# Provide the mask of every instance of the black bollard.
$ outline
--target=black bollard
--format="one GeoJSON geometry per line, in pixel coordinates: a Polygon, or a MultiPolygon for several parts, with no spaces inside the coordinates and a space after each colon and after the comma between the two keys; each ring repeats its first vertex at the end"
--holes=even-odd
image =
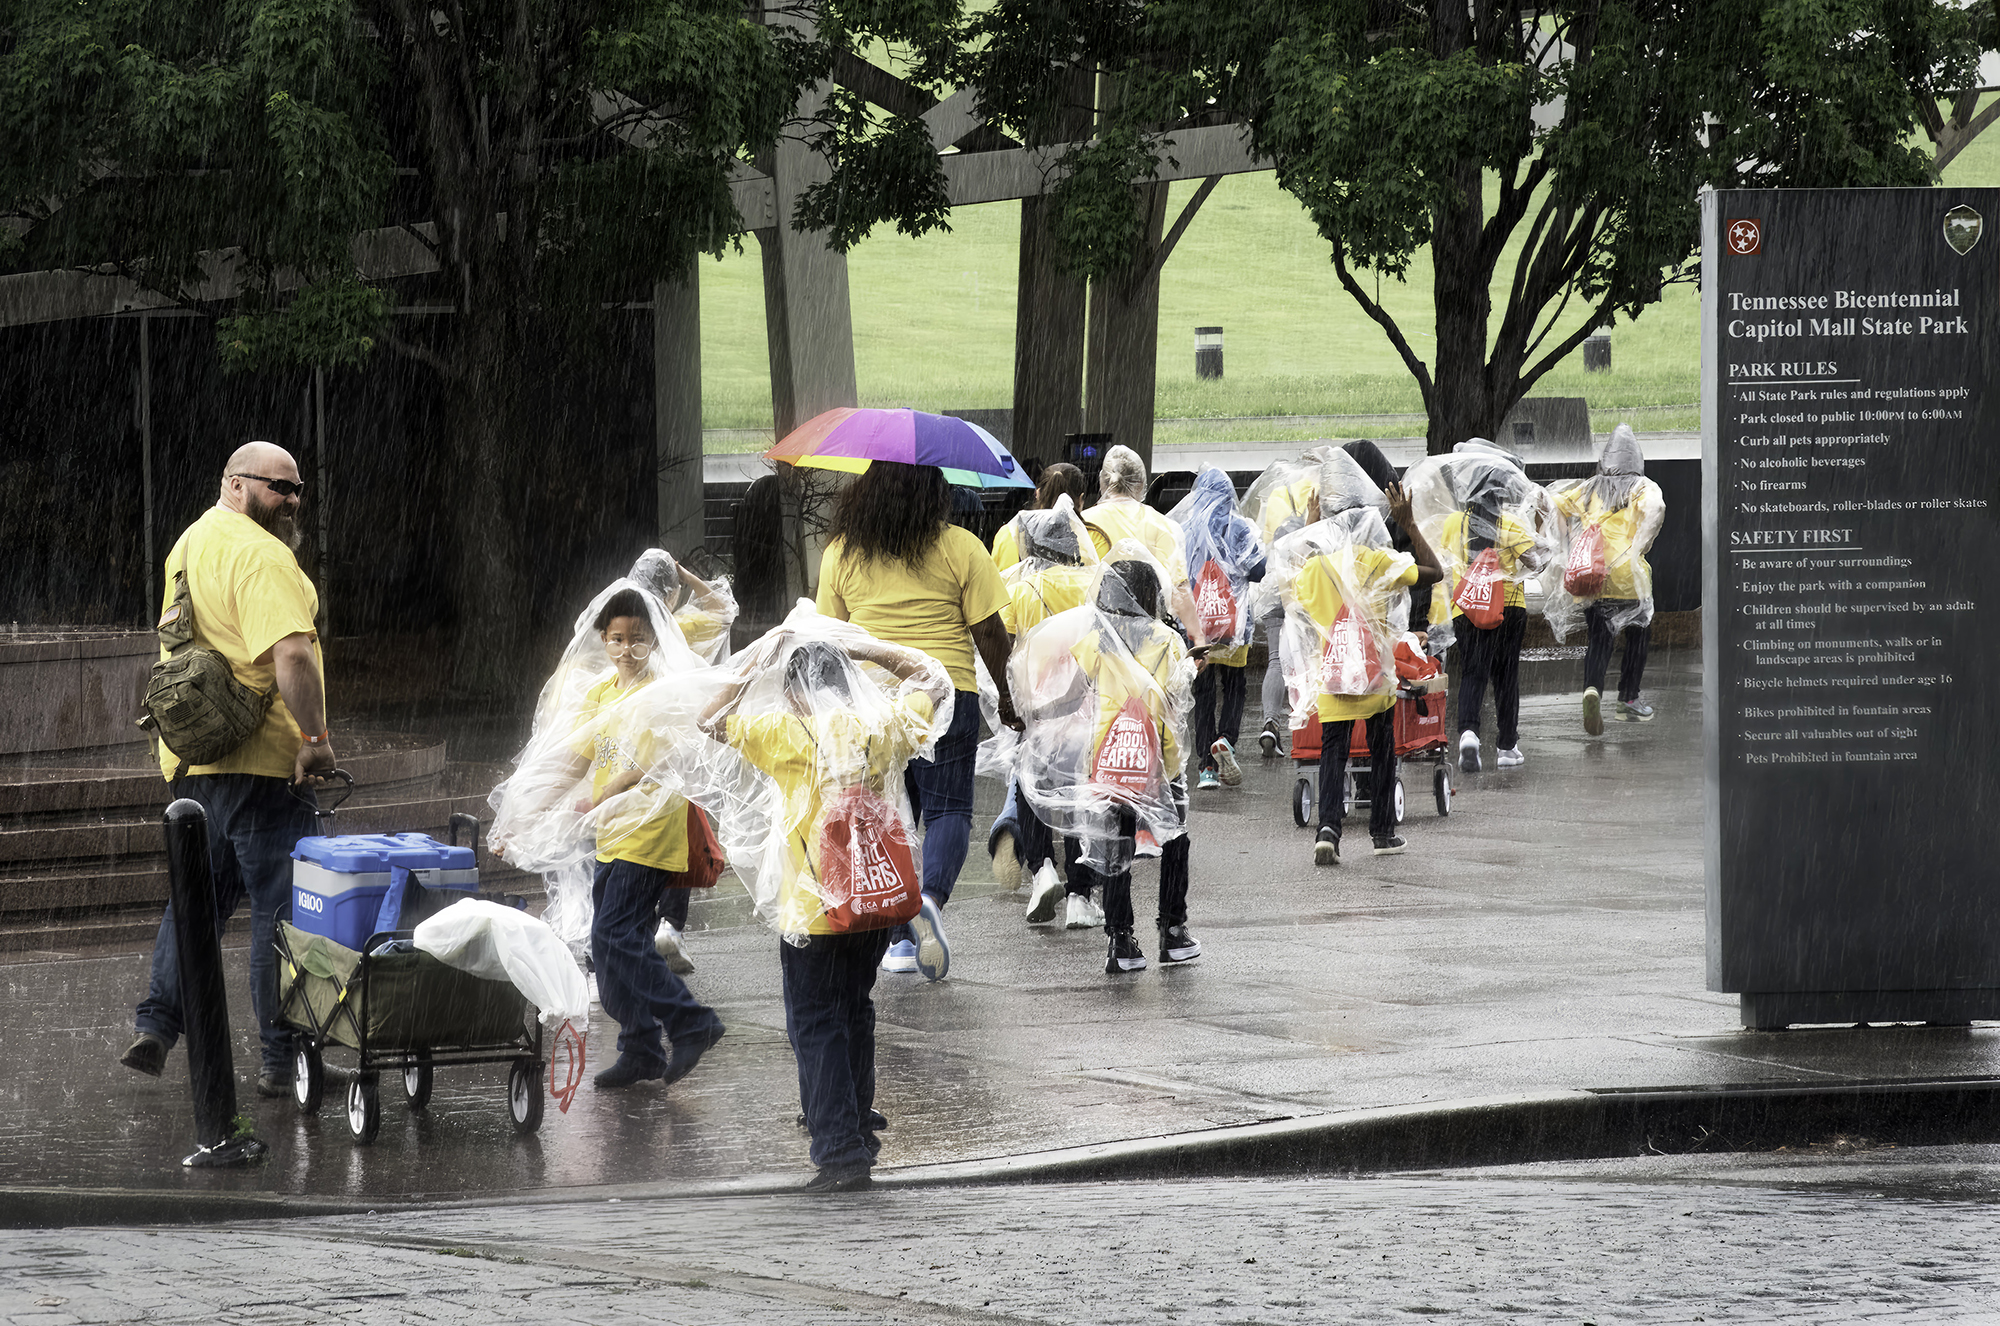
{"type": "Polygon", "coordinates": [[[236,1084],[205,812],[197,802],[183,797],[170,804],[163,815],[182,1009],[183,1035],[188,1053],[198,1150],[182,1162],[187,1167],[215,1167],[248,1163],[265,1155],[265,1144],[246,1132],[238,1136],[236,1084]]]}

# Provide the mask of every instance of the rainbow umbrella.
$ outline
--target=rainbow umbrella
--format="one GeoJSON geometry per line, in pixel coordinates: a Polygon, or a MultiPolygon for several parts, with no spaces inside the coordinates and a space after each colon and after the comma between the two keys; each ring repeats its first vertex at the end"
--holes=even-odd
{"type": "Polygon", "coordinates": [[[806,467],[861,473],[877,460],[940,467],[948,483],[970,487],[1034,487],[1009,452],[986,430],[959,418],[903,409],[872,409],[840,407],[822,413],[791,432],[763,455],[768,459],[806,467]]]}

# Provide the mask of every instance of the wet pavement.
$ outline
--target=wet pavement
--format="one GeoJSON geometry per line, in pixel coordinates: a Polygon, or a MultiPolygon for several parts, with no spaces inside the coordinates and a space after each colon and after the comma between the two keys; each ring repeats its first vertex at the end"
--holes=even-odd
{"type": "Polygon", "coordinates": [[[1990,1257],[1995,1191],[1944,1190],[1927,1173],[1994,1172],[1995,1147],[1779,1158],[1679,1158],[1376,1179],[1230,1180],[579,1204],[318,1219],[197,1229],[0,1232],[0,1323],[9,1326],[138,1321],[158,1323],[434,1322],[897,1323],[1158,1321],[1213,1324],[1375,1322],[1427,1317],[1486,1322],[1992,1322],[2000,1275],[1990,1257]]]}
{"type": "MultiPolygon", "coordinates": [[[[878,986],[880,1105],[891,1117],[881,1163],[903,1168],[1346,1110],[1546,1089],[1842,1082],[2000,1073],[2000,1032],[1988,1027],[1742,1032],[1733,996],[1704,990],[1697,661],[1694,651],[1663,651],[1654,662],[1659,720],[1584,737],[1573,694],[1529,695],[1522,710],[1526,768],[1463,776],[1451,818],[1435,816],[1426,767],[1409,769],[1408,853],[1376,859],[1363,848],[1336,870],[1313,868],[1309,832],[1291,823],[1291,762],[1248,760],[1242,789],[1196,794],[1191,924],[1206,954],[1188,967],[1107,978],[1102,935],[1025,927],[1018,898],[1000,893],[978,848],[946,914],[955,958],[946,983],[885,976],[878,986]]],[[[694,907],[692,987],[720,1010],[731,1032],[682,1084],[603,1094],[585,1084],[566,1115],[551,1107],[538,1137],[515,1137],[507,1117],[501,1068],[440,1069],[430,1109],[413,1115],[386,1078],[382,1135],[372,1147],[354,1146],[334,1090],[316,1119],[249,1091],[253,1052],[240,948],[228,952],[244,1106],[274,1153],[266,1165],[240,1172],[188,1172],[177,1163],[193,1146],[184,1055],[157,1081],[117,1067],[146,968],[145,952],[25,955],[0,967],[0,1187],[283,1194],[352,1201],[498,1196],[631,1183],[694,1187],[722,1180],[797,1181],[808,1169],[780,1003],[775,945],[726,886],[694,907]]],[[[606,1063],[616,1031],[598,1014],[591,1037],[592,1071],[606,1063]]],[[[1143,866],[1134,892],[1144,917],[1154,876],[1143,866]]]]}

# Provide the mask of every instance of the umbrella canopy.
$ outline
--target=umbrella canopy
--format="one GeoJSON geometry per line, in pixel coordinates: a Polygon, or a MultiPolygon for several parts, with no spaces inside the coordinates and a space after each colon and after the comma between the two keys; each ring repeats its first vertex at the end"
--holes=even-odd
{"type": "Polygon", "coordinates": [[[861,473],[876,460],[939,466],[950,484],[972,487],[1033,487],[1011,455],[987,430],[957,418],[904,409],[867,409],[841,406],[808,420],[764,454],[766,458],[806,467],[861,473]]]}

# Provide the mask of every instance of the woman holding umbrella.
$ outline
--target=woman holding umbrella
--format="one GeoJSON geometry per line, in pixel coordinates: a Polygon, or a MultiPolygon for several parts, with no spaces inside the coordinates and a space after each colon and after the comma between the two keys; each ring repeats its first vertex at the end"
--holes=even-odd
{"type": "Polygon", "coordinates": [[[913,810],[924,826],[921,911],[914,924],[893,934],[883,970],[920,972],[932,981],[944,978],[951,958],[940,917],[968,853],[974,769],[980,726],[974,650],[997,682],[1000,720],[1019,730],[1005,678],[1011,642],[1000,615],[1009,597],[988,552],[975,535],[950,523],[950,485],[968,476],[1010,473],[1015,465],[991,440],[960,420],[908,411],[842,410],[810,422],[767,454],[859,472],[838,500],[820,571],[817,610],[860,627],[878,639],[924,652],[944,665],[956,692],[953,719],[930,762],[914,761],[904,775],[913,810]]]}

